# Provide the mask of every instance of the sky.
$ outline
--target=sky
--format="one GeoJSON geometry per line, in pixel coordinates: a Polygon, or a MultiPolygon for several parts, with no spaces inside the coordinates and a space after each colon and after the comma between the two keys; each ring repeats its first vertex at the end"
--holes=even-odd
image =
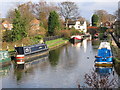
{"type": "MultiPolygon", "coordinates": [[[[57,3],[65,1],[73,1],[78,5],[79,9],[80,15],[85,18],[86,18],[89,22],[95,10],[105,10],[110,14],[114,14],[115,12],[118,8],[118,1],[120,1],[120,0],[43,0],[49,2],[53,2],[57,3]]],[[[18,3],[22,2],[20,1],[25,2],[26,2],[30,1],[35,3],[36,1],[36,3],[40,1],[41,0],[3,0],[5,1],[1,0],[0,1],[0,17],[5,18],[9,10],[14,9],[18,3]]]]}

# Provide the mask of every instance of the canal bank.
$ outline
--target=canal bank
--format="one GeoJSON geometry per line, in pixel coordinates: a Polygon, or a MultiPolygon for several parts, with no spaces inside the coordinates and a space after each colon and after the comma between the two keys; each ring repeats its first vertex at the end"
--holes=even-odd
{"type": "Polygon", "coordinates": [[[49,50],[53,50],[59,47],[66,45],[69,41],[69,40],[62,38],[57,39],[48,41],[46,41],[47,47],[48,45],[49,50]]]}
{"type": "Polygon", "coordinates": [[[118,48],[118,47],[114,40],[112,38],[111,44],[113,55],[113,59],[114,57],[115,64],[118,63],[120,63],[120,48],[118,48]]]}

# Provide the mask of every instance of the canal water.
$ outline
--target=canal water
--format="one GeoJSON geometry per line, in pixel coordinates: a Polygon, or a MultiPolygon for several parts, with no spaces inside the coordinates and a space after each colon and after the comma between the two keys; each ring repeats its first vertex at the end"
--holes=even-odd
{"type": "MultiPolygon", "coordinates": [[[[49,55],[47,55],[44,57],[40,58],[35,62],[27,64],[26,65],[25,69],[16,69],[16,67],[12,64],[11,66],[7,67],[3,70],[0,73],[0,79],[2,84],[2,88],[78,88],[78,84],[79,85],[82,87],[89,87],[85,82],[86,78],[85,77],[86,74],[91,75],[91,72],[96,72],[101,76],[107,74],[110,76],[109,80],[111,80],[115,78],[118,81],[120,81],[119,75],[118,74],[113,67],[103,68],[94,67],[95,55],[97,55],[97,50],[99,41],[90,41],[89,39],[85,39],[80,43],[73,44],[69,44],[51,51],[50,50],[49,55]]],[[[116,71],[119,72],[119,71],[120,70],[116,71]]]]}

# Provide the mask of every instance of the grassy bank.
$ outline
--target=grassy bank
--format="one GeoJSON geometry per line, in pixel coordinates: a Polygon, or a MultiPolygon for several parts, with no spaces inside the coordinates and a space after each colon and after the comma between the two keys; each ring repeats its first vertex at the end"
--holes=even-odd
{"type": "Polygon", "coordinates": [[[114,40],[112,40],[111,44],[113,55],[115,62],[116,63],[120,63],[120,48],[118,48],[114,40]]]}
{"type": "Polygon", "coordinates": [[[115,62],[116,63],[120,63],[120,49],[116,46],[112,45],[112,49],[113,55],[115,62]]]}
{"type": "Polygon", "coordinates": [[[57,39],[48,41],[46,41],[46,43],[49,49],[51,50],[64,45],[67,44],[68,40],[63,38],[61,38],[57,39]]]}

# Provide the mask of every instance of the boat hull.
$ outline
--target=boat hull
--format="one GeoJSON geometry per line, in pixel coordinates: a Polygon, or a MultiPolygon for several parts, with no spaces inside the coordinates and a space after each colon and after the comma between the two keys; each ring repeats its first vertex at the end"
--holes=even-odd
{"type": "Polygon", "coordinates": [[[19,65],[24,64],[28,62],[30,62],[38,58],[43,56],[44,55],[48,54],[49,52],[49,51],[46,45],[44,44],[45,45],[41,44],[42,45],[38,44],[37,45],[33,45],[24,47],[20,47],[16,48],[17,50],[20,54],[17,54],[16,57],[15,61],[17,65],[18,64],[19,65]],[[21,49],[22,49],[22,50],[21,51],[21,49]]]}
{"type": "Polygon", "coordinates": [[[73,43],[77,43],[83,41],[83,38],[79,39],[79,38],[74,37],[69,40],[73,43]]]}
{"type": "Polygon", "coordinates": [[[95,66],[99,66],[108,67],[112,67],[113,66],[113,62],[95,62],[95,66]]]}
{"type": "Polygon", "coordinates": [[[33,54],[25,55],[24,58],[19,59],[21,58],[17,59],[16,57],[16,62],[19,66],[19,64],[24,64],[28,62],[34,61],[34,60],[39,58],[43,56],[48,54],[49,52],[47,49],[46,51],[38,52],[33,54]]]}

